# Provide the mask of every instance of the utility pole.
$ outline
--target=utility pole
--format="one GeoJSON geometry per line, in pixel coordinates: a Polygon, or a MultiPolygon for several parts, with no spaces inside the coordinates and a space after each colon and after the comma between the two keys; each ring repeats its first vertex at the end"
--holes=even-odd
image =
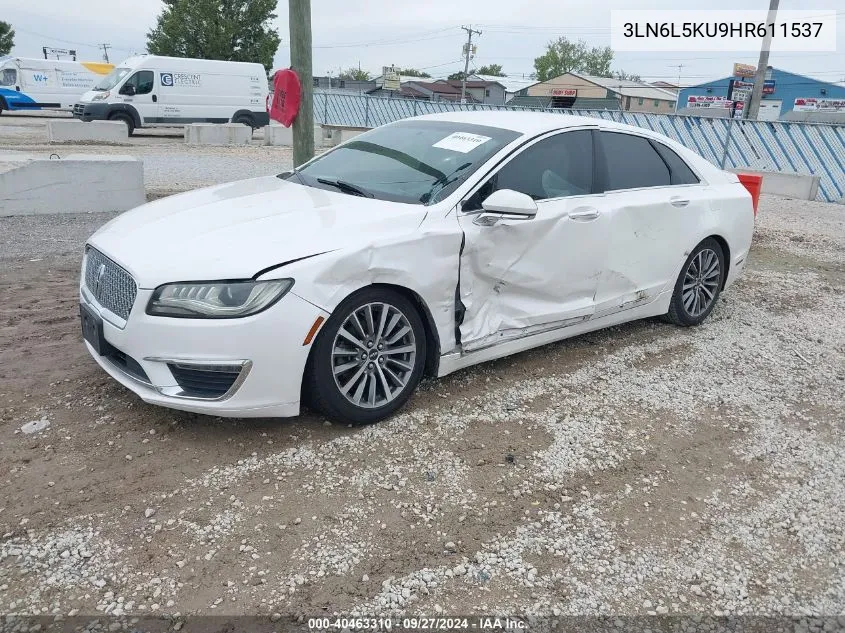
{"type": "Polygon", "coordinates": [[[104,52],[103,56],[106,63],[109,63],[108,50],[108,48],[112,46],[111,45],[107,43],[103,43],[98,46],[98,48],[101,48],[104,52]]]}
{"type": "Polygon", "coordinates": [[[461,96],[461,103],[465,103],[466,81],[470,58],[472,54],[472,34],[482,35],[481,31],[473,30],[471,27],[463,26],[461,28],[468,33],[468,38],[465,53],[465,67],[462,79],[461,96]]]}
{"type": "Polygon", "coordinates": [[[289,0],[289,22],[291,67],[298,75],[301,85],[301,99],[298,113],[293,123],[293,166],[298,167],[309,160],[314,156],[313,97],[311,14],[311,0],[289,0]]]}
{"type": "MultiPolygon", "coordinates": [[[[766,29],[766,34],[763,40],[751,95],[748,106],[743,113],[744,118],[753,120],[757,119],[762,96],[763,86],[768,65],[770,47],[772,38],[771,31],[774,27],[773,26],[766,29]]],[[[775,25],[779,0],[770,0],[767,22],[767,24],[775,25]]]]}
{"type": "Polygon", "coordinates": [[[675,102],[675,106],[674,111],[677,112],[679,105],[679,100],[678,98],[682,89],[681,84],[681,71],[685,64],[679,64],[676,66],[678,69],[677,96],[675,102]]]}

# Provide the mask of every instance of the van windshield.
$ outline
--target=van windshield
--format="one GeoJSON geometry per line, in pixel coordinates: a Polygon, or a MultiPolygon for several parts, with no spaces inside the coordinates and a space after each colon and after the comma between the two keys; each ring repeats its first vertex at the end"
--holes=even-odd
{"type": "Polygon", "coordinates": [[[92,90],[101,91],[109,90],[118,84],[132,69],[120,67],[114,69],[111,73],[102,79],[92,90]]]}
{"type": "Polygon", "coordinates": [[[0,73],[0,86],[12,86],[16,84],[16,78],[17,76],[16,69],[12,68],[4,68],[0,73]]]}
{"type": "Polygon", "coordinates": [[[362,134],[341,146],[316,158],[300,169],[280,175],[284,179],[295,180],[306,186],[336,190],[349,194],[407,203],[429,205],[444,199],[463,181],[498,151],[521,135],[517,132],[500,128],[447,121],[425,120],[409,120],[383,126],[362,134]]]}

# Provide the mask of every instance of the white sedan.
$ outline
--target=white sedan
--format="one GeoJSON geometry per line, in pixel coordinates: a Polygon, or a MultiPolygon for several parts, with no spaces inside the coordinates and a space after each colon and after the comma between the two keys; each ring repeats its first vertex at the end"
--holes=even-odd
{"type": "Polygon", "coordinates": [[[158,200],[119,216],[96,232],[86,246],[80,288],[83,335],[89,352],[105,371],[148,403],[217,416],[295,416],[303,400],[336,420],[363,424],[385,418],[407,402],[424,374],[442,376],[474,364],[623,322],[661,315],[681,327],[700,324],[746,265],[754,224],[751,196],[736,178],[666,137],[650,131],[596,119],[542,113],[478,112],[441,114],[404,120],[364,133],[292,171],[208,188],[158,200]]]}

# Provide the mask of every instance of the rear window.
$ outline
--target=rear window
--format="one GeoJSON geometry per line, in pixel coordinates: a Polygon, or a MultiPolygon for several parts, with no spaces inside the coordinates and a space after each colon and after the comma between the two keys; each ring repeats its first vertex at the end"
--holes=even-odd
{"type": "Polygon", "coordinates": [[[698,184],[700,181],[685,162],[678,154],[666,146],[658,142],[652,141],[652,143],[669,168],[671,176],[671,185],[692,184],[698,184]]]}
{"type": "Polygon", "coordinates": [[[671,184],[671,175],[667,165],[651,144],[647,138],[623,133],[611,132],[600,132],[599,136],[602,156],[601,169],[605,191],[609,191],[638,188],[667,186],[671,184]]]}

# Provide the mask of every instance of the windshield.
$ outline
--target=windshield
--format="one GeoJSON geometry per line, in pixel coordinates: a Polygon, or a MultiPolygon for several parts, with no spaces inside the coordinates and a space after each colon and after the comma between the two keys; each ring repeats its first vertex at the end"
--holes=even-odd
{"type": "Polygon", "coordinates": [[[521,135],[515,131],[498,128],[445,121],[411,120],[377,128],[358,136],[344,145],[317,158],[300,169],[281,176],[309,186],[341,191],[350,194],[415,204],[432,204],[446,197],[464,180],[498,151],[521,135]]]}
{"type": "Polygon", "coordinates": [[[116,68],[99,82],[92,90],[102,91],[109,90],[118,84],[132,69],[120,67],[121,68],[116,68]]]}
{"type": "Polygon", "coordinates": [[[17,76],[16,69],[12,68],[4,68],[0,73],[0,86],[12,86],[16,84],[16,78],[17,76]]]}

